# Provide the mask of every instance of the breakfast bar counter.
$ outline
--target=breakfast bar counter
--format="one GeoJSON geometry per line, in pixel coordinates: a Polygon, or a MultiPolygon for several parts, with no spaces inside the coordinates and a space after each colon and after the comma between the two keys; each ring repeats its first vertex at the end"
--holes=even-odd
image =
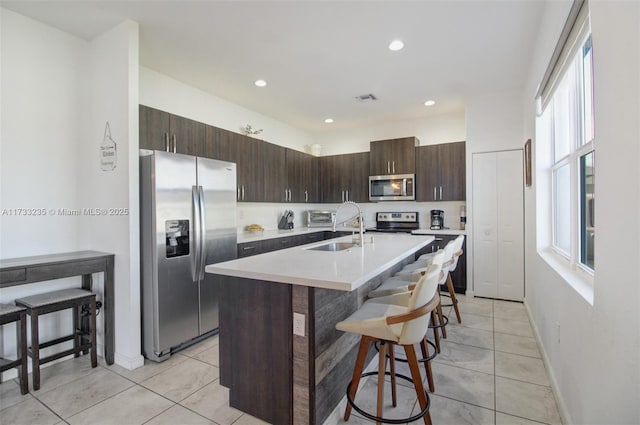
{"type": "Polygon", "coordinates": [[[207,266],[206,271],[214,275],[220,291],[219,333],[220,343],[220,383],[229,389],[230,406],[274,424],[322,424],[344,397],[356,355],[358,338],[335,330],[335,324],[347,317],[361,306],[369,292],[425,251],[434,240],[434,236],[414,236],[403,234],[373,234],[365,234],[363,246],[350,246],[352,237],[348,236],[207,266]],[[337,251],[324,250],[328,248],[345,248],[337,251]]]}

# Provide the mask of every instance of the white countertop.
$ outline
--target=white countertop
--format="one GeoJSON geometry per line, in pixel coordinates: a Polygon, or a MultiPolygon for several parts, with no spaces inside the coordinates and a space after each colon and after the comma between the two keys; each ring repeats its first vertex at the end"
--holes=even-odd
{"type": "Polygon", "coordinates": [[[411,254],[434,241],[434,236],[419,236],[404,234],[365,234],[365,243],[363,247],[357,247],[335,252],[304,249],[334,242],[351,242],[351,236],[347,236],[253,256],[206,266],[206,272],[211,273],[260,280],[329,289],[352,291],[411,254]],[[372,236],[375,243],[370,243],[372,236]]]}

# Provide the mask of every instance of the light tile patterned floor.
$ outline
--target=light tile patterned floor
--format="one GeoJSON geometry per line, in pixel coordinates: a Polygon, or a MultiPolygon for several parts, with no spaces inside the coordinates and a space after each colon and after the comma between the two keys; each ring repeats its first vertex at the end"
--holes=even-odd
{"type": "MultiPolygon", "coordinates": [[[[451,308],[445,308],[445,313],[451,319],[447,329],[448,339],[442,340],[442,350],[432,362],[435,384],[435,393],[431,394],[431,416],[434,425],[490,424],[495,425],[562,424],[548,378],[524,305],[520,303],[458,296],[463,323],[458,324],[451,308]]],[[[401,393],[407,398],[395,408],[391,407],[390,397],[385,398],[386,406],[384,415],[393,418],[409,417],[418,413],[417,399],[410,384],[399,380],[400,385],[410,385],[412,391],[401,393]]],[[[356,398],[369,412],[375,413],[377,380],[373,376],[366,383],[356,398]]],[[[359,424],[370,423],[354,412],[348,422],[338,419],[333,424],[359,424]]],[[[409,375],[407,367],[400,365],[397,371],[409,375]]],[[[422,419],[411,424],[421,424],[422,419]]],[[[443,296],[443,304],[449,300],[443,296]]]]}
{"type": "MultiPolygon", "coordinates": [[[[98,368],[90,369],[88,356],[62,362],[42,369],[42,389],[21,397],[16,380],[8,381],[0,385],[0,424],[184,424],[257,425],[263,422],[228,406],[228,390],[219,385],[218,338],[214,337],[185,350],[162,363],[146,362],[144,367],[131,371],[115,366],[108,367],[101,361],[98,368]]],[[[433,362],[436,390],[431,396],[431,414],[434,425],[457,424],[560,424],[560,418],[546,372],[523,304],[459,296],[463,323],[458,325],[453,314],[449,314],[448,338],[442,342],[442,351],[433,362]]],[[[385,409],[386,415],[397,418],[405,417],[418,412],[415,394],[410,383],[400,381],[398,407],[385,409]]],[[[373,377],[362,388],[356,400],[367,408],[375,412],[376,382],[373,377]]],[[[347,424],[371,423],[354,413],[347,424]]],[[[402,373],[405,366],[398,364],[398,372],[402,373]]],[[[341,419],[334,423],[345,424],[341,419]]]]}

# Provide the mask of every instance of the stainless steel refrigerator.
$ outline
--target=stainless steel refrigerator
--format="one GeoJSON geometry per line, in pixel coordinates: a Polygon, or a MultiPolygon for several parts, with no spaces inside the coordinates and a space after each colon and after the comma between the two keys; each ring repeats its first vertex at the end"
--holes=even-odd
{"type": "Polygon", "coordinates": [[[218,325],[218,285],[213,275],[205,275],[205,265],[237,258],[236,210],[236,164],[232,163],[161,151],[140,150],[141,274],[143,353],[150,360],[161,361],[198,338],[217,329],[218,325]]]}

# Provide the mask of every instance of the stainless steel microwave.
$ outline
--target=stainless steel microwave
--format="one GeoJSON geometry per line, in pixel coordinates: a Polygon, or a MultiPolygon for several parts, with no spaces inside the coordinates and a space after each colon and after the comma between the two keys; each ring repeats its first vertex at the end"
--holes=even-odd
{"type": "Polygon", "coordinates": [[[403,174],[399,175],[391,175],[369,176],[369,201],[388,201],[411,200],[415,200],[415,192],[414,188],[415,174],[403,174]]]}

